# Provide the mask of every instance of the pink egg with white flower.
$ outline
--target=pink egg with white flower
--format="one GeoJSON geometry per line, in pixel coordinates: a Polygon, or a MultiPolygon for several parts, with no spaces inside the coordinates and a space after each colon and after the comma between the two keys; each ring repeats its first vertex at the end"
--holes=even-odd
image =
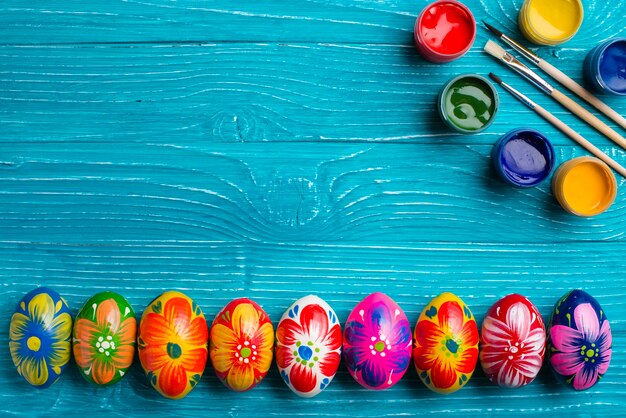
{"type": "Polygon", "coordinates": [[[275,355],[280,375],[291,390],[300,396],[309,398],[317,395],[328,386],[334,377],[339,367],[342,344],[342,337],[340,325],[336,313],[325,301],[314,295],[308,295],[294,302],[285,312],[281,318],[276,331],[276,350],[275,355]]]}
{"type": "Polygon", "coordinates": [[[411,359],[412,349],[412,336],[409,321],[400,306],[388,296],[380,292],[376,292],[369,295],[354,308],[347,319],[344,331],[344,349],[343,356],[349,372],[356,381],[367,389],[380,390],[390,388],[400,380],[408,368],[411,359]]]}
{"type": "Polygon", "coordinates": [[[535,305],[522,295],[516,294],[511,294],[504,297],[493,304],[487,313],[482,325],[479,356],[482,368],[489,379],[500,386],[510,388],[519,388],[532,382],[540,371],[544,359],[546,339],[545,327],[541,316],[535,305]]]}

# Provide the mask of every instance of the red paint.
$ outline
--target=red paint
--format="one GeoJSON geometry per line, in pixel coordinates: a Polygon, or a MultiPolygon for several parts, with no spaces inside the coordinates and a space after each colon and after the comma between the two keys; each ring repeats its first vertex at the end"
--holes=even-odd
{"type": "Polygon", "coordinates": [[[449,0],[447,1],[438,1],[426,7],[417,19],[414,30],[416,45],[422,56],[431,61],[439,63],[452,61],[464,55],[471,47],[475,38],[476,26],[473,15],[466,6],[458,2],[449,0]]]}

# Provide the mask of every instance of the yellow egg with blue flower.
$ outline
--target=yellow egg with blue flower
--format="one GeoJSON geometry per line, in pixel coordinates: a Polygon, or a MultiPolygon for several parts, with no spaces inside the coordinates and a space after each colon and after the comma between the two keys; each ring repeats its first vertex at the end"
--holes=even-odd
{"type": "Polygon", "coordinates": [[[54,290],[44,287],[40,287],[26,294],[20,301],[10,321],[10,340],[9,344],[12,360],[18,372],[28,383],[37,388],[47,388],[59,379],[70,359],[70,340],[72,328],[72,320],[68,306],[61,296],[54,290]]]}

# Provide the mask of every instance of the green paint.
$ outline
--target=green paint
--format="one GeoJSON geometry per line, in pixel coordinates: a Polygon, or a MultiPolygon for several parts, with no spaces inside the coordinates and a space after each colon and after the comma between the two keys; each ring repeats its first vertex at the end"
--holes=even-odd
{"type": "Polygon", "coordinates": [[[446,123],[454,129],[464,132],[477,132],[487,127],[493,119],[497,105],[497,99],[495,91],[488,82],[474,76],[467,76],[453,80],[444,90],[440,100],[440,111],[446,123]]]}

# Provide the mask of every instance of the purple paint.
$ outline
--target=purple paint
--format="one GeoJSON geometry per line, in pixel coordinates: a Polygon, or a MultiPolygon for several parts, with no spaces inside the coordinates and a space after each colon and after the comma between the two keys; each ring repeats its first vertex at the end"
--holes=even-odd
{"type": "Polygon", "coordinates": [[[496,170],[505,182],[518,187],[531,187],[538,184],[549,176],[554,164],[554,150],[548,139],[538,131],[531,129],[516,129],[504,135],[495,145],[492,152],[492,159],[496,170]]]}

